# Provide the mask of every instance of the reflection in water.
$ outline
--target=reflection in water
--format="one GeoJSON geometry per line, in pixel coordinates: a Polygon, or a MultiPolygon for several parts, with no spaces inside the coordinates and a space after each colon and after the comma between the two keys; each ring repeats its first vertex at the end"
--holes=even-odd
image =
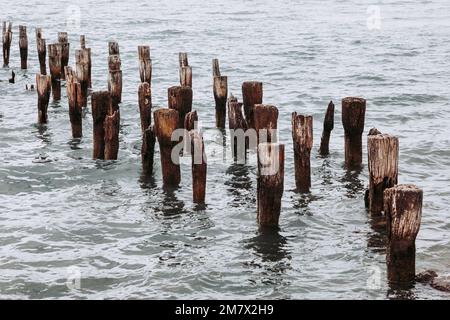
{"type": "Polygon", "coordinates": [[[32,132],[35,133],[37,138],[38,138],[47,145],[51,145],[51,134],[48,128],[47,124],[35,124],[35,128],[37,129],[37,132],[32,132]]]}
{"type": "Polygon", "coordinates": [[[331,185],[333,182],[333,177],[332,173],[329,159],[324,158],[321,168],[319,169],[319,173],[322,179],[322,180],[321,184],[326,186],[327,185],[331,185]]]}
{"type": "Polygon", "coordinates": [[[346,196],[349,198],[355,198],[360,194],[363,189],[364,191],[364,184],[360,178],[358,177],[361,173],[362,169],[358,167],[358,169],[351,170],[349,169],[345,169],[345,173],[342,179],[341,178],[341,183],[343,183],[345,188],[347,189],[346,196]]]}
{"type": "Polygon", "coordinates": [[[375,216],[369,217],[369,223],[372,231],[367,234],[367,244],[368,248],[372,250],[374,253],[385,254],[386,252],[387,237],[386,230],[386,221],[385,216],[379,215],[375,216]]]}
{"type": "Polygon", "coordinates": [[[140,185],[141,188],[145,190],[148,189],[154,189],[156,186],[156,182],[154,178],[153,174],[149,174],[141,173],[141,175],[138,181],[140,185]]]}
{"type": "Polygon", "coordinates": [[[256,200],[253,192],[252,181],[249,176],[249,169],[247,165],[234,163],[227,169],[226,174],[230,177],[225,181],[225,185],[228,186],[227,191],[233,196],[233,201],[232,206],[236,207],[240,205],[246,205],[250,203],[254,203],[256,200]]]}
{"type": "Polygon", "coordinates": [[[82,140],[80,139],[82,138],[73,138],[68,141],[68,145],[69,144],[71,150],[76,150],[83,149],[78,145],[80,145],[82,140]]]}
{"type": "Polygon", "coordinates": [[[295,212],[301,215],[307,215],[311,216],[313,215],[310,209],[309,205],[314,201],[318,200],[320,198],[310,193],[297,193],[292,197],[293,199],[293,208],[297,211],[295,212]]]}
{"type": "Polygon", "coordinates": [[[286,259],[290,259],[290,251],[286,248],[287,244],[287,238],[281,235],[278,228],[264,228],[260,227],[258,231],[256,236],[245,241],[245,249],[253,249],[258,256],[260,256],[263,262],[278,262],[286,259]]]}
{"type": "Polygon", "coordinates": [[[161,202],[160,211],[165,217],[171,217],[181,215],[186,213],[185,205],[183,201],[179,200],[176,195],[175,192],[178,188],[170,187],[164,187],[163,190],[164,197],[161,202]]]}

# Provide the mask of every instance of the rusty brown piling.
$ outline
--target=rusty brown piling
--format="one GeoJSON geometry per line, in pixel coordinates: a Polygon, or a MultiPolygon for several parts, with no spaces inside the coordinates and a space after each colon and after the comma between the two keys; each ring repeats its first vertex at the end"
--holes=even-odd
{"type": "MultiPolygon", "coordinates": [[[[62,71],[64,71],[66,66],[68,65],[70,52],[70,44],[68,41],[68,36],[67,32],[59,32],[58,35],[58,42],[61,46],[61,67],[62,71]]],[[[61,77],[62,80],[65,80],[65,72],[62,72],[61,77]]]]}
{"type": "Polygon", "coordinates": [[[111,99],[109,91],[100,91],[98,92],[93,92],[91,98],[92,109],[93,125],[93,159],[105,159],[105,126],[104,128],[105,119],[110,109],[111,103],[111,99]]]}
{"type": "Polygon", "coordinates": [[[276,134],[278,117],[279,112],[277,107],[272,105],[255,104],[252,111],[253,117],[253,124],[257,134],[257,139],[258,143],[269,142],[277,142],[277,138],[276,134]]]}
{"type": "Polygon", "coordinates": [[[27,69],[28,49],[28,43],[27,30],[26,26],[20,25],[19,28],[19,46],[21,62],[21,69],[25,70],[27,69]]]}
{"type": "Polygon", "coordinates": [[[36,77],[36,85],[38,97],[38,123],[42,124],[48,122],[47,110],[50,96],[51,88],[51,78],[49,75],[45,75],[37,74],[36,77]]]}
{"type": "Polygon", "coordinates": [[[192,69],[188,62],[188,56],[186,52],[180,52],[179,55],[179,68],[180,84],[181,86],[185,86],[192,87],[192,69]]]}
{"type": "Polygon", "coordinates": [[[311,185],[311,170],[310,157],[313,144],[313,117],[311,116],[298,115],[294,111],[292,114],[292,133],[294,152],[295,174],[296,187],[298,192],[307,193],[310,191],[311,185]]]}
{"type": "Polygon", "coordinates": [[[386,215],[387,233],[388,238],[387,259],[388,279],[391,284],[409,284],[413,282],[415,278],[415,256],[416,250],[415,241],[420,228],[422,212],[423,191],[413,185],[399,185],[384,190],[384,211],[386,215]]]}
{"type": "Polygon", "coordinates": [[[119,109],[119,104],[122,100],[122,79],[121,62],[119,50],[119,46],[117,42],[109,42],[109,51],[108,64],[109,68],[108,81],[108,89],[111,94],[111,97],[114,109],[117,110],[119,109]]]}
{"type": "Polygon", "coordinates": [[[149,175],[153,173],[154,155],[154,149],[156,141],[155,131],[153,124],[144,131],[142,140],[141,155],[142,164],[143,168],[143,172],[145,175],[149,175]]]}
{"type": "Polygon", "coordinates": [[[284,166],[285,150],[283,144],[273,143],[260,143],[258,146],[258,167],[257,190],[257,221],[261,227],[277,227],[279,223],[279,219],[281,207],[281,201],[284,189],[284,166]]]}
{"type": "Polygon", "coordinates": [[[253,111],[254,105],[263,103],[263,86],[262,82],[252,81],[247,81],[242,84],[242,95],[243,99],[244,111],[247,123],[249,128],[255,128],[253,121],[254,119],[253,115],[253,111]]]}
{"type": "Polygon", "coordinates": [[[348,168],[357,168],[362,166],[362,134],[364,130],[366,103],[366,99],[351,97],[342,99],[342,121],[345,133],[345,163],[348,168]]]}
{"type": "Polygon", "coordinates": [[[154,111],[154,124],[155,134],[158,140],[160,148],[161,168],[162,166],[163,185],[166,187],[176,187],[180,184],[181,177],[179,161],[179,153],[175,152],[172,155],[172,150],[177,142],[171,140],[172,134],[179,126],[179,115],[177,110],[164,108],[154,111]]]}
{"type": "Polygon", "coordinates": [[[192,99],[193,95],[191,87],[186,86],[174,86],[169,88],[168,89],[168,106],[170,109],[174,109],[178,111],[179,118],[178,123],[178,128],[184,128],[184,121],[186,114],[192,110],[192,99]]]}
{"type": "Polygon", "coordinates": [[[82,137],[82,104],[79,100],[83,99],[82,95],[80,98],[81,86],[77,80],[77,76],[70,66],[65,66],[66,89],[68,98],[69,112],[69,116],[71,124],[73,138],[78,138],[82,137]]]}
{"type": "Polygon", "coordinates": [[[226,76],[220,76],[219,63],[218,59],[213,59],[213,91],[215,102],[216,128],[225,129],[226,117],[227,100],[228,92],[228,82],[226,76]]]}
{"type": "Polygon", "coordinates": [[[207,171],[207,166],[205,149],[204,145],[203,138],[197,130],[193,129],[190,133],[191,148],[192,168],[192,174],[193,196],[193,202],[197,204],[205,204],[206,185],[207,171]]]}
{"type": "Polygon", "coordinates": [[[147,130],[151,123],[152,110],[151,89],[150,84],[146,82],[139,84],[138,93],[138,99],[140,115],[142,134],[147,130]]]}
{"type": "Polygon", "coordinates": [[[119,141],[120,119],[120,110],[113,110],[109,109],[109,114],[106,115],[104,123],[105,141],[105,147],[104,156],[105,160],[117,160],[118,156],[119,146],[119,141]]]}
{"type": "Polygon", "coordinates": [[[387,134],[381,134],[377,129],[371,129],[368,138],[368,142],[367,146],[368,150],[369,187],[368,201],[369,207],[369,212],[373,215],[381,215],[383,210],[383,203],[384,191],[385,189],[394,187],[398,181],[399,142],[398,138],[387,134]]]}
{"type": "Polygon", "coordinates": [[[334,128],[334,116],[335,106],[331,100],[328,105],[324,120],[323,126],[323,130],[322,134],[320,147],[319,152],[320,155],[324,157],[329,155],[329,145],[330,137],[331,133],[334,128]]]}
{"type": "Polygon", "coordinates": [[[152,62],[150,56],[150,47],[148,46],[138,46],[139,65],[139,69],[140,77],[142,83],[146,82],[147,83],[151,86],[152,73],[152,62]]]}
{"type": "Polygon", "coordinates": [[[47,51],[46,40],[42,38],[42,29],[40,28],[36,28],[36,43],[37,47],[38,57],[40,68],[40,72],[43,76],[47,74],[46,67],[46,55],[47,51]]]}
{"type": "Polygon", "coordinates": [[[79,102],[83,108],[87,106],[88,91],[89,83],[89,75],[90,53],[89,49],[80,49],[75,51],[76,70],[77,80],[80,85],[81,89],[79,94],[81,98],[79,102]]]}
{"type": "Polygon", "coordinates": [[[228,100],[228,111],[231,146],[232,154],[235,161],[244,162],[246,158],[247,154],[248,145],[249,145],[247,137],[244,135],[247,130],[247,123],[243,111],[243,104],[239,102],[232,94],[228,100]],[[239,139],[239,137],[243,137],[243,139],[239,139]]]}
{"type": "Polygon", "coordinates": [[[48,45],[48,50],[49,66],[52,83],[52,90],[53,100],[57,101],[61,99],[61,75],[62,71],[61,64],[61,57],[62,49],[61,44],[57,43],[48,45]]]}
{"type": "Polygon", "coordinates": [[[4,21],[3,24],[2,42],[3,44],[3,59],[4,65],[3,63],[4,68],[9,66],[10,54],[10,50],[12,39],[12,24],[13,23],[9,22],[8,23],[4,21]]]}
{"type": "Polygon", "coordinates": [[[87,50],[87,54],[88,58],[87,57],[88,63],[88,68],[87,66],[88,72],[88,88],[92,88],[92,67],[91,54],[91,50],[90,48],[86,48],[86,40],[85,35],[80,35],[80,48],[83,50],[87,50]]]}

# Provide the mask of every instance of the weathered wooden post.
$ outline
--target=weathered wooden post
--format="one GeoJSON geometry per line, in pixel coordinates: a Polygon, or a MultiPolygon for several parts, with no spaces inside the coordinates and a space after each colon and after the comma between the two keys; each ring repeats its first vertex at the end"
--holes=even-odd
{"type": "Polygon", "coordinates": [[[138,97],[140,116],[142,134],[147,130],[151,123],[152,108],[151,93],[151,88],[149,83],[144,82],[139,85],[138,92],[138,97]]]}
{"type": "Polygon", "coordinates": [[[311,186],[311,173],[310,156],[313,143],[313,117],[311,116],[297,115],[297,112],[292,112],[292,132],[294,151],[295,173],[296,187],[298,192],[309,193],[311,186]]]}
{"type": "Polygon", "coordinates": [[[329,144],[331,132],[334,128],[334,114],[335,106],[331,100],[328,106],[324,120],[323,129],[320,146],[319,153],[322,156],[328,156],[329,154],[329,144]]]}
{"type": "Polygon", "coordinates": [[[88,91],[90,71],[89,72],[90,60],[90,49],[80,49],[75,51],[76,70],[77,80],[80,84],[81,90],[79,94],[81,98],[79,102],[81,104],[81,108],[87,106],[88,91]]]}
{"type": "Polygon", "coordinates": [[[60,44],[52,44],[48,45],[49,66],[52,83],[52,88],[53,100],[60,100],[61,96],[61,75],[62,71],[61,64],[61,58],[62,48],[60,44]]]}
{"type": "Polygon", "coordinates": [[[281,205],[281,201],[284,189],[284,162],[285,150],[283,144],[273,143],[260,143],[258,146],[258,167],[257,190],[257,221],[261,227],[278,227],[281,205]]]}
{"type": "Polygon", "coordinates": [[[148,46],[138,46],[139,63],[139,67],[140,77],[142,83],[147,82],[150,86],[151,88],[152,68],[152,62],[150,56],[150,47],[148,46]]]}
{"type": "Polygon", "coordinates": [[[69,112],[69,116],[71,124],[73,138],[78,138],[82,137],[82,106],[79,100],[79,97],[81,89],[81,85],[77,80],[77,76],[70,66],[65,66],[66,89],[68,98],[69,112]]]}
{"type": "Polygon", "coordinates": [[[169,88],[168,89],[168,106],[170,109],[174,109],[178,111],[179,118],[178,123],[178,128],[184,128],[184,121],[186,114],[192,110],[192,98],[193,94],[191,88],[187,86],[174,86],[169,88]]]}
{"type": "Polygon", "coordinates": [[[108,82],[108,89],[111,94],[112,101],[114,110],[119,110],[119,104],[122,99],[122,72],[120,68],[121,66],[121,62],[120,58],[119,47],[117,42],[109,42],[109,54],[108,63],[109,67],[108,82]]]}
{"type": "Polygon", "coordinates": [[[277,107],[272,105],[255,104],[252,111],[253,117],[253,124],[257,134],[257,139],[258,143],[265,142],[276,142],[277,140],[276,134],[278,115],[279,113],[277,107]]]}
{"type": "Polygon", "coordinates": [[[369,134],[368,139],[368,158],[369,180],[369,210],[372,215],[381,215],[383,210],[383,204],[384,190],[393,187],[397,184],[398,178],[399,139],[396,137],[385,134],[381,134],[377,129],[372,129],[369,134]]]}
{"type": "Polygon", "coordinates": [[[156,139],[155,133],[153,124],[146,129],[143,134],[143,138],[141,150],[141,157],[143,169],[143,172],[145,175],[149,175],[153,173],[154,154],[154,150],[156,139]]]}
{"type": "Polygon", "coordinates": [[[105,126],[104,128],[105,119],[107,115],[111,105],[111,99],[109,91],[100,91],[98,92],[93,92],[91,98],[92,107],[93,127],[93,159],[105,159],[105,126]]]}
{"type": "Polygon", "coordinates": [[[8,67],[9,66],[10,52],[10,48],[12,40],[12,24],[13,23],[9,22],[8,23],[4,21],[3,24],[3,31],[2,35],[3,35],[2,39],[3,45],[3,55],[4,67],[8,67]]]}
{"type": "Polygon", "coordinates": [[[86,40],[85,35],[80,35],[80,48],[82,49],[86,49],[86,40]]]}
{"type": "Polygon", "coordinates": [[[36,41],[38,56],[40,68],[40,72],[43,76],[47,74],[46,69],[46,48],[47,48],[46,44],[46,40],[42,38],[42,29],[40,28],[36,28],[36,41]]]}
{"type": "Polygon", "coordinates": [[[345,132],[345,162],[348,168],[354,168],[361,167],[362,163],[362,135],[364,128],[366,105],[366,100],[361,98],[349,97],[342,99],[342,121],[345,132]]]}
{"type": "Polygon", "coordinates": [[[226,108],[228,92],[227,76],[215,76],[214,79],[213,90],[215,102],[216,127],[223,129],[225,128],[226,116],[226,108]]]}
{"type": "Polygon", "coordinates": [[[19,28],[19,46],[21,62],[21,69],[26,70],[27,68],[28,48],[28,44],[27,31],[26,26],[20,25],[19,28]]]}
{"type": "MultiPolygon", "coordinates": [[[[59,32],[58,35],[58,42],[61,46],[61,69],[64,71],[66,66],[68,65],[70,52],[70,44],[68,41],[68,36],[67,32],[59,32]]],[[[62,72],[61,79],[65,81],[65,73],[66,72],[62,72]]]]}
{"type": "Polygon", "coordinates": [[[387,257],[388,279],[391,283],[398,284],[408,284],[415,280],[415,254],[416,252],[415,241],[420,228],[422,212],[423,191],[413,185],[398,185],[384,190],[384,211],[386,215],[387,232],[388,240],[387,257]]]}
{"type": "Polygon", "coordinates": [[[192,68],[189,66],[187,53],[183,52],[179,52],[179,61],[180,73],[179,71],[180,77],[180,84],[181,86],[185,86],[192,87],[192,68]]]}
{"type": "Polygon", "coordinates": [[[244,110],[245,115],[247,123],[249,128],[255,128],[253,122],[254,118],[253,115],[253,111],[254,105],[263,103],[263,86],[262,82],[249,81],[242,84],[242,91],[244,110]]]}
{"type": "Polygon", "coordinates": [[[207,171],[207,166],[205,149],[203,139],[197,130],[193,129],[190,133],[191,150],[192,166],[192,174],[193,196],[193,202],[199,204],[205,204],[206,185],[207,171]]]}
{"type": "Polygon", "coordinates": [[[120,110],[113,110],[109,109],[109,114],[106,115],[104,123],[105,139],[105,147],[104,156],[105,160],[117,160],[119,148],[119,140],[120,118],[120,110]]]}
{"type": "Polygon", "coordinates": [[[88,54],[88,88],[92,88],[92,75],[91,77],[92,71],[91,50],[90,48],[86,48],[86,40],[85,35],[80,35],[80,47],[82,50],[86,50],[88,51],[87,56],[88,54]]]}
{"type": "Polygon", "coordinates": [[[176,152],[172,153],[172,149],[176,145],[177,141],[172,141],[172,134],[179,126],[179,115],[177,110],[171,109],[159,109],[154,112],[154,124],[155,134],[158,140],[160,148],[162,173],[163,177],[163,185],[167,187],[175,187],[179,185],[181,178],[179,160],[179,153],[176,152]]]}
{"type": "Polygon", "coordinates": [[[215,59],[212,59],[212,68],[213,78],[216,77],[220,77],[221,75],[219,63],[219,60],[217,58],[213,58],[215,59]]]}
{"type": "Polygon", "coordinates": [[[37,74],[36,77],[36,85],[38,97],[38,123],[42,124],[48,122],[47,112],[50,95],[51,89],[51,78],[49,75],[45,75],[37,74]]]}
{"type": "Polygon", "coordinates": [[[238,101],[234,96],[230,96],[228,100],[228,107],[229,123],[231,146],[233,157],[236,160],[234,161],[245,162],[248,146],[248,141],[244,134],[247,130],[247,123],[244,116],[243,109],[243,104],[238,102],[238,101]],[[243,135],[245,140],[241,142],[238,138],[239,134],[243,135]]]}

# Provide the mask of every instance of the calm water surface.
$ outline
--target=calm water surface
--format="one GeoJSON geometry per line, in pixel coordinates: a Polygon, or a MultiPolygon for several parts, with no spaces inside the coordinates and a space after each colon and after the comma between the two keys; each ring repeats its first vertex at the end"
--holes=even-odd
{"type": "MultiPolygon", "coordinates": [[[[347,96],[362,96],[368,100],[365,135],[371,127],[400,137],[400,182],[418,184],[424,191],[423,221],[417,241],[417,272],[432,268],[443,276],[449,275],[450,182],[450,80],[450,3],[446,0],[420,1],[312,1],[104,1],[83,0],[73,9],[73,1],[3,0],[0,18],[15,22],[10,66],[17,72],[17,84],[8,84],[9,68],[0,69],[0,255],[0,298],[140,298],[203,298],[348,299],[429,298],[448,299],[449,295],[420,284],[407,291],[392,290],[386,280],[384,237],[374,229],[364,206],[363,195],[368,179],[366,166],[359,172],[349,172],[343,168],[343,132],[340,115],[340,98],[347,96]],[[256,221],[256,183],[254,154],[247,165],[235,165],[231,160],[211,162],[208,168],[207,203],[205,208],[196,207],[191,200],[190,158],[183,159],[181,188],[172,192],[162,191],[158,150],[154,178],[141,177],[140,156],[140,124],[137,104],[138,70],[137,45],[150,44],[153,63],[153,105],[159,107],[166,106],[167,88],[178,83],[178,51],[187,51],[193,70],[194,105],[205,129],[214,127],[214,102],[212,94],[211,58],[219,57],[222,71],[229,78],[229,91],[240,97],[240,84],[248,79],[264,81],[264,101],[279,107],[280,138],[286,145],[286,175],[279,232],[259,233],[256,221]],[[86,34],[87,44],[92,50],[94,90],[106,89],[107,74],[107,41],[117,40],[120,46],[124,79],[119,161],[105,162],[91,160],[92,144],[92,119],[89,106],[83,123],[84,137],[81,142],[72,141],[65,88],[61,102],[49,104],[49,125],[37,126],[36,92],[25,92],[25,84],[33,83],[38,67],[34,31],[35,26],[42,26],[48,44],[56,40],[58,31],[69,31],[72,65],[80,34],[86,34]],[[308,196],[295,193],[290,117],[292,111],[313,114],[315,147],[312,156],[312,192],[308,196]],[[329,100],[337,101],[336,125],[331,138],[331,156],[325,160],[317,156],[324,111],[329,100]],[[18,24],[27,24],[30,46],[28,71],[19,71],[18,24]],[[380,6],[381,29],[370,30],[367,25],[369,4],[380,6]],[[79,30],[66,30],[67,11],[80,11],[81,25],[79,30]],[[80,288],[70,288],[65,282],[80,275],[80,288]]],[[[208,152],[221,154],[221,145],[213,131],[207,130],[205,134],[208,152]]]]}

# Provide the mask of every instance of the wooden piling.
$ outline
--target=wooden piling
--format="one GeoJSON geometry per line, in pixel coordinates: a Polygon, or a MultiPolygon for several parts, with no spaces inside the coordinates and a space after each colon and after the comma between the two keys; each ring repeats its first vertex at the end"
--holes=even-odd
{"type": "Polygon", "coordinates": [[[141,157],[143,169],[143,173],[146,175],[149,175],[153,173],[154,154],[154,150],[156,139],[154,128],[155,127],[151,125],[146,128],[143,134],[141,152],[141,157]]]}
{"type": "Polygon", "coordinates": [[[151,123],[152,107],[151,92],[151,88],[149,83],[145,82],[139,85],[138,94],[138,99],[140,115],[141,124],[141,128],[142,134],[147,130],[151,123]]]}
{"type": "Polygon", "coordinates": [[[69,116],[71,124],[73,138],[82,138],[82,103],[79,101],[81,89],[81,85],[77,80],[76,72],[73,71],[71,67],[67,66],[65,68],[66,87],[68,99],[69,111],[69,116]]]}
{"type": "Polygon", "coordinates": [[[61,44],[57,43],[48,45],[48,50],[49,66],[52,82],[52,88],[53,100],[60,100],[61,96],[61,75],[62,71],[61,64],[62,59],[61,58],[62,49],[61,44]]]}
{"type": "Polygon", "coordinates": [[[331,132],[334,128],[334,114],[335,106],[331,100],[328,105],[324,120],[323,126],[323,130],[322,134],[320,147],[319,152],[320,155],[325,157],[329,155],[329,144],[331,132]]]}
{"type": "Polygon", "coordinates": [[[295,174],[296,187],[298,192],[307,193],[310,191],[311,185],[311,172],[310,157],[313,144],[313,117],[311,116],[298,115],[294,111],[292,114],[292,133],[294,152],[295,174]]]}
{"type": "Polygon", "coordinates": [[[98,92],[93,92],[91,98],[92,109],[93,125],[93,159],[105,159],[105,129],[104,125],[106,117],[110,108],[111,103],[111,99],[109,91],[100,91],[98,92]]]}
{"type": "Polygon", "coordinates": [[[75,51],[76,70],[77,80],[81,86],[81,90],[80,95],[81,99],[79,102],[83,108],[87,106],[88,93],[90,70],[89,72],[90,58],[90,53],[89,49],[80,49],[75,51]]]}
{"type": "Polygon", "coordinates": [[[138,46],[139,64],[139,68],[140,78],[142,83],[146,82],[147,83],[151,86],[152,70],[152,62],[150,56],[150,47],[148,46],[138,46]]]}
{"type": "Polygon", "coordinates": [[[189,65],[188,61],[188,57],[187,53],[184,52],[180,52],[179,55],[180,84],[181,86],[185,86],[192,87],[192,69],[189,65]]]}
{"type": "MultiPolygon", "coordinates": [[[[64,71],[66,66],[68,65],[70,52],[70,44],[68,41],[68,36],[67,32],[59,32],[58,35],[58,42],[61,46],[61,69],[64,71]]],[[[66,72],[62,72],[61,79],[65,81],[65,73],[66,72]]]]}
{"type": "Polygon", "coordinates": [[[21,69],[26,70],[27,68],[28,48],[28,42],[27,31],[26,26],[20,25],[19,28],[19,46],[21,62],[21,69]]]}
{"type": "Polygon", "coordinates": [[[253,120],[252,122],[257,134],[257,139],[258,143],[267,142],[276,142],[277,140],[276,134],[278,115],[279,113],[277,107],[272,105],[254,104],[252,112],[253,116],[253,120]]]}
{"type": "Polygon", "coordinates": [[[220,71],[219,60],[216,58],[212,60],[212,68],[213,78],[216,77],[220,77],[221,75],[220,71]]]}
{"type": "Polygon", "coordinates": [[[112,41],[108,43],[109,55],[120,55],[118,42],[112,41]]]}
{"type": "Polygon", "coordinates": [[[87,50],[88,62],[88,88],[92,88],[92,65],[91,54],[91,50],[90,48],[86,48],[86,40],[85,35],[80,35],[80,48],[83,50],[87,50]]]}
{"type": "Polygon", "coordinates": [[[236,130],[241,130],[242,135],[247,129],[247,123],[244,116],[243,109],[243,104],[238,102],[238,101],[234,96],[230,96],[228,100],[228,109],[229,127],[231,134],[231,147],[233,158],[236,160],[245,161],[247,153],[248,145],[248,140],[244,140],[243,145],[239,145],[239,141],[236,136],[236,130]]]}
{"type": "Polygon", "coordinates": [[[47,112],[50,95],[51,89],[51,78],[49,75],[45,75],[37,74],[36,77],[36,85],[38,97],[38,123],[42,124],[47,123],[48,119],[47,112]]]}
{"type": "Polygon", "coordinates": [[[119,148],[119,140],[120,118],[120,110],[115,110],[110,114],[106,115],[104,123],[105,139],[105,147],[104,156],[105,160],[117,160],[119,148]]]}
{"type": "Polygon", "coordinates": [[[163,181],[164,186],[169,187],[175,187],[179,185],[181,178],[179,159],[179,154],[175,152],[172,156],[172,150],[177,142],[171,140],[173,131],[179,128],[179,115],[177,110],[164,108],[154,111],[154,124],[155,134],[158,140],[160,148],[160,153],[163,181]]]}
{"type": "Polygon", "coordinates": [[[243,99],[244,111],[247,123],[249,128],[255,128],[253,121],[254,119],[253,115],[253,111],[254,105],[263,103],[263,86],[262,82],[251,81],[247,81],[242,84],[242,95],[243,99]]]}
{"type": "Polygon", "coordinates": [[[369,202],[369,210],[372,215],[381,215],[383,210],[383,204],[384,190],[393,187],[397,184],[398,178],[399,139],[396,137],[385,134],[381,134],[377,129],[372,129],[368,137],[368,158],[369,180],[369,194],[368,198],[369,202]]]}
{"type": "Polygon", "coordinates": [[[257,190],[257,221],[261,227],[277,227],[279,223],[279,219],[281,206],[281,201],[284,189],[284,162],[285,150],[283,144],[273,143],[260,143],[258,146],[258,167],[257,190]]]}
{"type": "Polygon", "coordinates": [[[399,185],[384,190],[384,211],[386,215],[387,232],[388,240],[387,260],[388,278],[391,283],[410,283],[414,281],[415,277],[415,241],[420,228],[422,212],[423,191],[413,185],[399,185]]]}
{"type": "Polygon", "coordinates": [[[348,168],[357,168],[362,166],[362,135],[364,128],[366,105],[366,100],[361,98],[349,97],[342,99],[342,121],[345,132],[345,162],[348,168]]]}
{"type": "Polygon", "coordinates": [[[46,44],[46,40],[42,38],[42,29],[40,28],[36,28],[36,41],[38,56],[40,68],[40,72],[43,76],[47,74],[46,69],[46,51],[47,47],[46,44]]]}
{"type": "Polygon", "coordinates": [[[204,204],[205,202],[206,187],[207,169],[206,155],[202,136],[195,129],[190,132],[191,149],[192,167],[192,174],[193,196],[193,202],[197,204],[204,204]]]}
{"type": "Polygon", "coordinates": [[[12,39],[12,24],[13,23],[9,22],[8,23],[4,21],[3,24],[2,43],[3,41],[3,58],[4,64],[3,63],[4,68],[9,66],[10,54],[10,50],[12,39]]]}
{"type": "Polygon", "coordinates": [[[184,128],[184,121],[186,114],[192,110],[192,89],[187,86],[173,86],[168,89],[168,106],[170,109],[174,109],[178,111],[179,118],[178,123],[178,128],[184,128]]]}
{"type": "Polygon", "coordinates": [[[225,129],[226,115],[226,108],[228,92],[227,76],[215,76],[214,79],[213,90],[215,102],[216,127],[221,129],[225,129]]]}
{"type": "Polygon", "coordinates": [[[197,111],[195,110],[186,114],[184,122],[185,133],[183,139],[184,143],[183,148],[183,153],[186,154],[191,154],[192,150],[191,147],[191,134],[190,136],[191,131],[196,130],[198,129],[196,123],[198,122],[198,118],[197,111]]]}
{"type": "Polygon", "coordinates": [[[120,55],[119,50],[119,46],[117,42],[109,42],[109,52],[108,63],[109,67],[108,82],[108,89],[111,94],[112,105],[115,110],[119,110],[119,104],[122,100],[122,76],[120,55]]]}

